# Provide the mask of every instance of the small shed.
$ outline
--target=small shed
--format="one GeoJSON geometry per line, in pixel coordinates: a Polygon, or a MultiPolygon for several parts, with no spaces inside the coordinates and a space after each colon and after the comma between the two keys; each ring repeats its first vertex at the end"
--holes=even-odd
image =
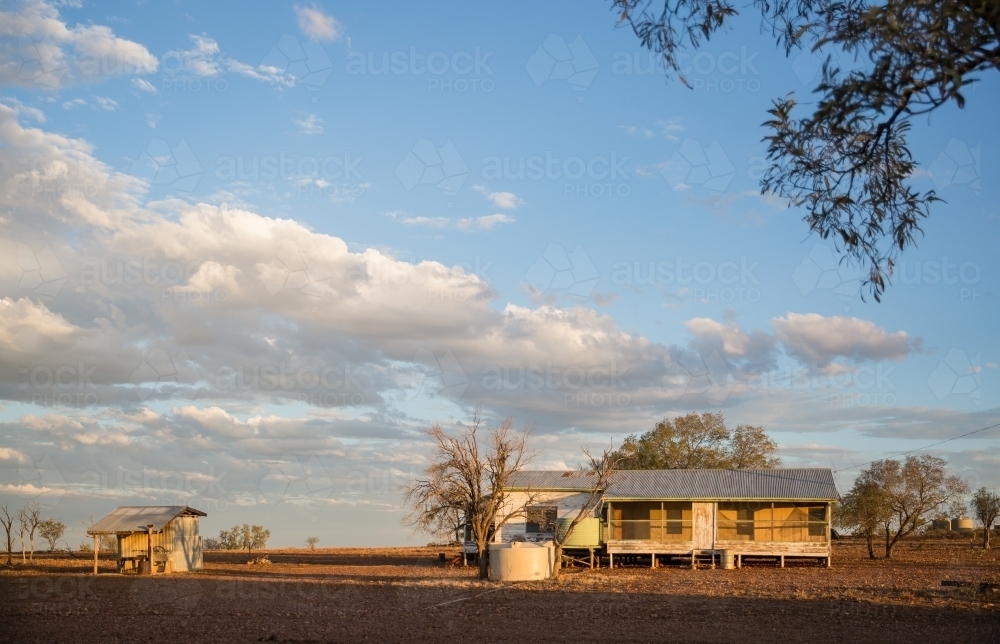
{"type": "Polygon", "coordinates": [[[101,536],[115,536],[117,540],[118,572],[137,568],[140,561],[151,560],[150,573],[185,572],[203,569],[203,547],[199,529],[200,517],[208,516],[205,512],[186,506],[121,506],[97,522],[86,533],[94,537],[95,564],[94,571],[97,575],[97,563],[98,541],[101,536]]]}

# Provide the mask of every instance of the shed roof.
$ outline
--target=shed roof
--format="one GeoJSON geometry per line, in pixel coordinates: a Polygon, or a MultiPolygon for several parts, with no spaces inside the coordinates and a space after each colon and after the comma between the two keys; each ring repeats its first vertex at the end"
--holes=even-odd
{"type": "MultiPolygon", "coordinates": [[[[766,499],[835,500],[839,498],[832,471],[826,468],[748,470],[750,469],[622,470],[615,472],[603,496],[605,500],[624,499],[691,499],[714,500],[757,500],[766,499]]],[[[590,491],[594,476],[572,471],[523,471],[515,473],[511,480],[510,489],[575,491],[590,491]]]]}
{"type": "Polygon", "coordinates": [[[142,532],[141,526],[153,525],[153,531],[162,530],[170,521],[179,516],[208,516],[205,512],[186,506],[120,506],[103,518],[98,521],[87,530],[88,535],[142,532]]]}

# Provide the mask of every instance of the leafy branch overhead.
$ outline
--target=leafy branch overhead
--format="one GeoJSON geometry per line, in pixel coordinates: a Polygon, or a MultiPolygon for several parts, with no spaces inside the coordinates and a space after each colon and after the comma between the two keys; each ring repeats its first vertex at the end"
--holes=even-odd
{"type": "Polygon", "coordinates": [[[780,467],[780,460],[774,456],[778,446],[760,426],[740,425],[730,432],[721,413],[708,413],[698,414],[693,412],[674,419],[663,419],[651,430],[639,435],[628,435],[620,448],[611,455],[618,469],[708,469],[719,468],[764,469],[780,467]]]}
{"type": "MultiPolygon", "coordinates": [[[[766,122],[769,166],[761,182],[762,193],[774,193],[807,210],[805,220],[811,231],[835,241],[844,261],[857,263],[867,272],[866,283],[875,299],[880,301],[901,253],[913,245],[933,202],[940,200],[933,191],[918,192],[909,185],[916,166],[907,141],[911,120],[951,102],[963,108],[966,88],[985,70],[1000,68],[1000,3],[990,0],[909,0],[878,2],[867,0],[754,0],[763,23],[789,55],[794,49],[837,50],[858,61],[860,69],[844,72],[827,56],[815,94],[819,95],[810,115],[799,115],[794,94],[775,100],[766,122]]],[[[679,52],[709,39],[739,13],[730,0],[612,0],[621,22],[629,24],[644,47],[662,56],[667,66],[680,74],[679,52]]]]}

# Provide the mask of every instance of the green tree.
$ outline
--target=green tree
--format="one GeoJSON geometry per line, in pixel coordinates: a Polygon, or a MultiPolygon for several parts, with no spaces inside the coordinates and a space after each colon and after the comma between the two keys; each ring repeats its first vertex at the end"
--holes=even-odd
{"type": "Polygon", "coordinates": [[[221,549],[230,550],[240,549],[239,541],[240,531],[241,530],[239,526],[235,526],[229,530],[224,529],[220,531],[218,542],[221,549]]]}
{"type": "Polygon", "coordinates": [[[885,558],[891,559],[892,549],[900,539],[904,538],[928,522],[928,517],[961,499],[968,491],[968,487],[962,479],[947,473],[946,460],[928,455],[907,456],[904,462],[890,459],[874,462],[857,477],[860,484],[878,487],[886,496],[889,511],[880,521],[885,540],[885,558]]]}
{"type": "Polygon", "coordinates": [[[780,460],[774,456],[778,445],[766,435],[762,426],[741,425],[731,432],[726,428],[724,416],[720,413],[692,413],[673,419],[663,419],[651,430],[639,436],[631,435],[624,440],[622,446],[613,453],[618,469],[681,469],[748,468],[766,469],[780,466],[780,460]]]}
{"type": "MultiPolygon", "coordinates": [[[[811,114],[799,115],[794,94],[775,100],[766,124],[769,166],[761,182],[762,192],[784,196],[792,205],[805,207],[808,227],[823,238],[833,238],[845,258],[864,267],[873,297],[880,300],[900,254],[913,244],[932,203],[939,199],[933,191],[917,192],[909,185],[916,166],[906,141],[911,120],[952,102],[963,108],[966,88],[977,81],[984,71],[1000,68],[1000,4],[994,0],[753,0],[763,20],[787,55],[803,47],[817,52],[838,51],[860,63],[860,69],[843,72],[828,55],[811,102],[811,114]]],[[[642,45],[658,55],[687,83],[680,71],[681,51],[689,46],[696,47],[719,31],[726,31],[738,12],[734,0],[611,0],[621,22],[630,25],[642,45]]]]}
{"type": "Polygon", "coordinates": [[[238,530],[238,547],[241,549],[245,548],[250,555],[253,549],[264,549],[270,536],[270,531],[259,525],[255,525],[243,524],[243,527],[233,528],[238,530]]]}
{"type": "Polygon", "coordinates": [[[55,550],[57,542],[64,535],[66,526],[62,522],[52,519],[47,519],[39,522],[38,530],[41,537],[48,542],[50,552],[55,550]]]}
{"type": "Polygon", "coordinates": [[[835,508],[833,519],[837,526],[850,530],[857,536],[865,538],[867,545],[869,559],[875,559],[874,546],[874,541],[879,529],[887,519],[891,518],[892,509],[888,497],[879,486],[859,478],[852,488],[835,508]]]}
{"type": "Polygon", "coordinates": [[[974,493],[971,500],[971,505],[974,515],[980,522],[984,528],[983,543],[984,549],[990,549],[990,533],[994,523],[1000,515],[1000,496],[984,487],[982,487],[974,493]]]}

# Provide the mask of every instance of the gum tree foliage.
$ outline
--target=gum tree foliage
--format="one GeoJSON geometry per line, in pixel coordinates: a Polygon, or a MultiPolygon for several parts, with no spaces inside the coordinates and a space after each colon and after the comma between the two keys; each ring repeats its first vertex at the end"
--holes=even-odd
{"type": "Polygon", "coordinates": [[[225,529],[221,530],[217,541],[219,549],[230,550],[234,550],[239,548],[239,540],[240,530],[239,526],[235,526],[232,528],[227,530],[225,529]]]}
{"type": "Polygon", "coordinates": [[[855,535],[865,538],[867,546],[869,559],[875,559],[874,542],[880,527],[893,516],[889,497],[882,488],[875,484],[859,478],[852,488],[835,508],[833,517],[835,525],[852,531],[855,535]]]}
{"type": "Polygon", "coordinates": [[[946,460],[925,454],[918,456],[907,456],[903,462],[891,459],[876,461],[859,475],[855,485],[873,486],[880,489],[888,506],[887,511],[880,519],[880,528],[885,540],[885,559],[891,559],[892,549],[899,541],[927,523],[928,517],[947,507],[952,506],[968,493],[968,486],[961,478],[947,473],[946,460]]]}
{"type": "Polygon", "coordinates": [[[234,530],[238,530],[238,539],[237,544],[239,549],[246,549],[249,555],[253,549],[264,549],[270,536],[270,531],[259,525],[254,525],[244,524],[240,527],[234,528],[234,530]]]}
{"type": "Polygon", "coordinates": [[[767,469],[780,466],[780,460],[774,456],[777,445],[760,426],[741,425],[731,432],[726,426],[722,413],[699,413],[693,412],[672,420],[664,418],[651,430],[639,436],[631,435],[626,438],[621,447],[613,453],[618,469],[710,469],[714,468],[767,469]]]}
{"type": "MultiPolygon", "coordinates": [[[[932,203],[940,199],[931,191],[920,193],[912,188],[909,180],[916,167],[906,139],[912,119],[952,102],[963,108],[966,90],[983,72],[1000,67],[1000,2],[988,0],[756,0],[752,4],[762,14],[762,24],[789,56],[796,49],[838,51],[860,63],[858,70],[842,71],[828,54],[808,112],[802,112],[793,93],[775,100],[766,122],[769,166],[761,182],[762,193],[774,193],[807,210],[805,220],[812,232],[835,241],[844,261],[858,263],[867,273],[866,284],[879,302],[900,254],[913,245],[932,203]]],[[[611,0],[621,22],[630,26],[643,45],[658,56],[687,84],[680,72],[679,53],[726,29],[738,12],[733,0],[611,0]]]]}
{"type": "Polygon", "coordinates": [[[995,522],[1000,515],[1000,496],[984,487],[982,487],[974,493],[971,499],[971,507],[976,518],[982,525],[984,530],[983,543],[983,549],[990,549],[990,533],[995,522]]]}
{"type": "MultiPolygon", "coordinates": [[[[496,532],[523,508],[510,508],[510,494],[506,489],[513,474],[523,469],[532,456],[526,445],[531,429],[515,430],[513,417],[508,417],[496,427],[485,426],[477,408],[471,423],[463,426],[456,434],[448,434],[438,423],[424,432],[432,439],[430,462],[422,477],[414,480],[404,490],[404,501],[413,509],[403,522],[420,531],[436,534],[449,527],[456,513],[461,515],[477,548],[479,576],[482,580],[488,577],[487,547],[496,532]]],[[[525,505],[533,502],[530,497],[525,505]]]]}
{"type": "Polygon", "coordinates": [[[53,519],[47,519],[40,522],[38,528],[39,534],[49,545],[49,552],[55,551],[57,542],[64,535],[66,526],[60,521],[53,519]]]}

